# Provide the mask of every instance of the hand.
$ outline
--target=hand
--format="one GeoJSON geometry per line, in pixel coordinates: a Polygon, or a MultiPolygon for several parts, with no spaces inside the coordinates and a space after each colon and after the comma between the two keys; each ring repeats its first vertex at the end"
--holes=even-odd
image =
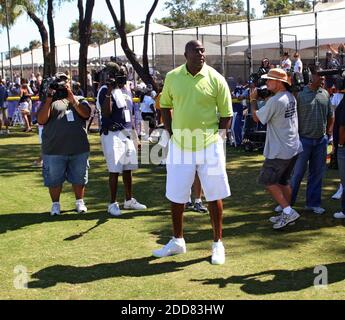
{"type": "Polygon", "coordinates": [[[250,90],[250,101],[255,100],[259,99],[258,98],[257,88],[253,88],[251,89],[250,90]]]}
{"type": "Polygon", "coordinates": [[[54,95],[56,91],[50,88],[48,88],[47,93],[47,97],[52,98],[54,95]]]}
{"type": "Polygon", "coordinates": [[[67,92],[68,94],[67,98],[68,102],[69,102],[73,105],[75,105],[77,102],[77,100],[76,100],[74,95],[72,91],[69,83],[67,83],[66,86],[67,92]]]}

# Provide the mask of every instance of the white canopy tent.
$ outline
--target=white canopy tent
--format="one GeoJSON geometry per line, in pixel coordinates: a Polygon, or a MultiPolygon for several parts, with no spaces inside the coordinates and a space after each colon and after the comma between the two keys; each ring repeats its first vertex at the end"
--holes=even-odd
{"type": "MultiPolygon", "coordinates": [[[[289,49],[295,49],[296,44],[295,39],[297,40],[297,51],[315,47],[315,18],[314,13],[301,14],[284,16],[281,19],[281,24],[283,40],[283,47],[289,49]]],[[[345,43],[345,34],[343,31],[343,21],[345,14],[345,7],[344,9],[324,11],[317,13],[318,44],[324,50],[327,44],[345,43]]],[[[251,21],[252,39],[252,49],[255,57],[255,51],[260,52],[269,52],[269,49],[279,49],[279,17],[251,21]]],[[[245,39],[229,45],[226,50],[229,55],[235,55],[248,49],[248,39],[245,39]]]]}
{"type": "MultiPolygon", "coordinates": [[[[121,40],[122,39],[118,38],[100,46],[100,51],[98,47],[93,47],[89,48],[88,59],[98,59],[100,55],[102,58],[108,58],[112,56],[121,57],[126,57],[121,46],[121,40]]],[[[142,55],[144,43],[144,36],[145,26],[126,35],[129,46],[136,54],[139,58],[142,55]]],[[[153,41],[153,49],[152,46],[152,35],[155,36],[155,34],[165,32],[172,30],[172,29],[162,25],[155,23],[151,23],[149,28],[148,47],[148,56],[151,57],[155,51],[155,41],[153,41]]]]}
{"type": "MultiPolygon", "coordinates": [[[[60,39],[56,40],[57,53],[56,51],[57,60],[58,64],[65,60],[69,60],[69,52],[68,47],[70,44],[71,52],[71,60],[78,60],[79,54],[79,43],[71,39],[65,38],[60,39]]],[[[43,54],[42,47],[40,47],[14,57],[11,60],[13,66],[22,66],[20,65],[26,66],[34,64],[36,66],[43,65],[44,61],[43,58],[43,54]]],[[[8,59],[4,63],[4,67],[8,67],[10,64],[8,59]]]]}
{"type": "MultiPolygon", "coordinates": [[[[79,59],[79,43],[71,39],[65,38],[56,40],[56,57],[57,65],[62,66],[68,66],[69,61],[71,60],[73,65],[77,63],[79,59]]],[[[88,49],[88,59],[92,60],[108,58],[112,56],[124,57],[125,55],[122,49],[120,39],[116,39],[104,44],[99,47],[90,45],[88,49]],[[115,50],[115,42],[116,44],[116,53],[115,50]]],[[[13,67],[24,66],[31,66],[33,62],[35,66],[44,64],[43,57],[42,47],[30,51],[12,58],[11,60],[13,67]]],[[[143,27],[132,32],[127,35],[128,41],[130,48],[134,47],[134,51],[138,56],[142,56],[143,46],[144,27],[143,27]]],[[[149,31],[148,55],[152,57],[152,34],[168,31],[172,29],[156,23],[151,23],[149,31]]],[[[9,60],[5,60],[3,64],[4,67],[9,67],[9,60]]],[[[154,45],[154,51],[155,49],[155,43],[154,45]]]]}

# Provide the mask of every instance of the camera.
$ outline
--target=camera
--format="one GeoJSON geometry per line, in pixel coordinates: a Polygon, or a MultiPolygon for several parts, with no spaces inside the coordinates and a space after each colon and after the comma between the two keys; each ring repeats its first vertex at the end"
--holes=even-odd
{"type": "Polygon", "coordinates": [[[108,86],[113,86],[113,87],[117,86],[122,87],[126,84],[127,80],[126,72],[116,63],[112,61],[106,64],[106,66],[95,75],[95,81],[108,86]]]}
{"type": "Polygon", "coordinates": [[[43,79],[42,84],[40,88],[39,94],[40,100],[43,100],[47,97],[48,89],[51,89],[55,91],[53,98],[53,101],[59,100],[66,99],[68,95],[67,87],[66,87],[68,79],[67,75],[61,73],[57,73],[54,77],[50,77],[43,79]]]}
{"type": "Polygon", "coordinates": [[[301,74],[297,72],[288,74],[290,76],[291,80],[291,85],[289,89],[290,92],[299,92],[303,90],[303,88],[311,82],[311,73],[309,68],[308,67],[304,67],[301,74]]]}
{"type": "Polygon", "coordinates": [[[336,81],[336,89],[340,91],[343,90],[345,90],[345,66],[341,66],[341,67],[334,69],[324,69],[316,73],[320,76],[328,76],[335,75],[337,76],[336,81]]]}
{"type": "Polygon", "coordinates": [[[249,77],[249,81],[255,84],[256,90],[257,88],[257,93],[259,98],[264,99],[268,98],[272,93],[267,89],[266,80],[267,79],[262,79],[261,76],[268,73],[268,69],[263,67],[260,67],[257,73],[252,73],[249,77]]]}

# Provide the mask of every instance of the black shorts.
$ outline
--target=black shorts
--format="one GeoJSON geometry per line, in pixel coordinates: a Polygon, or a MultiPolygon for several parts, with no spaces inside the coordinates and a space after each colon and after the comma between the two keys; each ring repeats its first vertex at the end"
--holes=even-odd
{"type": "Polygon", "coordinates": [[[156,127],[155,117],[155,114],[153,113],[148,113],[142,112],[142,118],[144,121],[148,121],[149,122],[149,126],[152,130],[153,129],[156,127]]]}
{"type": "Polygon", "coordinates": [[[281,159],[267,159],[265,160],[262,168],[258,178],[258,183],[267,186],[278,184],[283,185],[288,185],[295,165],[298,156],[297,155],[292,158],[287,160],[281,159]]]}

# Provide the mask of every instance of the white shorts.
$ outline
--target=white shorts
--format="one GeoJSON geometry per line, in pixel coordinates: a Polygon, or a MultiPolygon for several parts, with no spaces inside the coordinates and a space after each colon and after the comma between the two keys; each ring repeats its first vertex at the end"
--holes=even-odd
{"type": "Polygon", "coordinates": [[[190,191],[194,181],[196,172],[198,174],[205,197],[207,202],[219,200],[229,197],[231,193],[226,170],[226,164],[222,138],[218,142],[211,145],[202,151],[192,152],[182,150],[170,140],[166,166],[167,168],[166,197],[172,202],[180,204],[187,203],[190,196],[190,191]]]}
{"type": "Polygon", "coordinates": [[[109,131],[107,135],[101,134],[101,142],[104,156],[106,160],[108,171],[112,173],[121,173],[124,171],[132,171],[138,169],[138,162],[136,149],[134,144],[132,140],[126,137],[126,135],[121,131],[109,131]]]}
{"type": "Polygon", "coordinates": [[[42,144],[42,135],[44,126],[43,125],[39,125],[38,128],[39,143],[40,144],[42,144]]]}

